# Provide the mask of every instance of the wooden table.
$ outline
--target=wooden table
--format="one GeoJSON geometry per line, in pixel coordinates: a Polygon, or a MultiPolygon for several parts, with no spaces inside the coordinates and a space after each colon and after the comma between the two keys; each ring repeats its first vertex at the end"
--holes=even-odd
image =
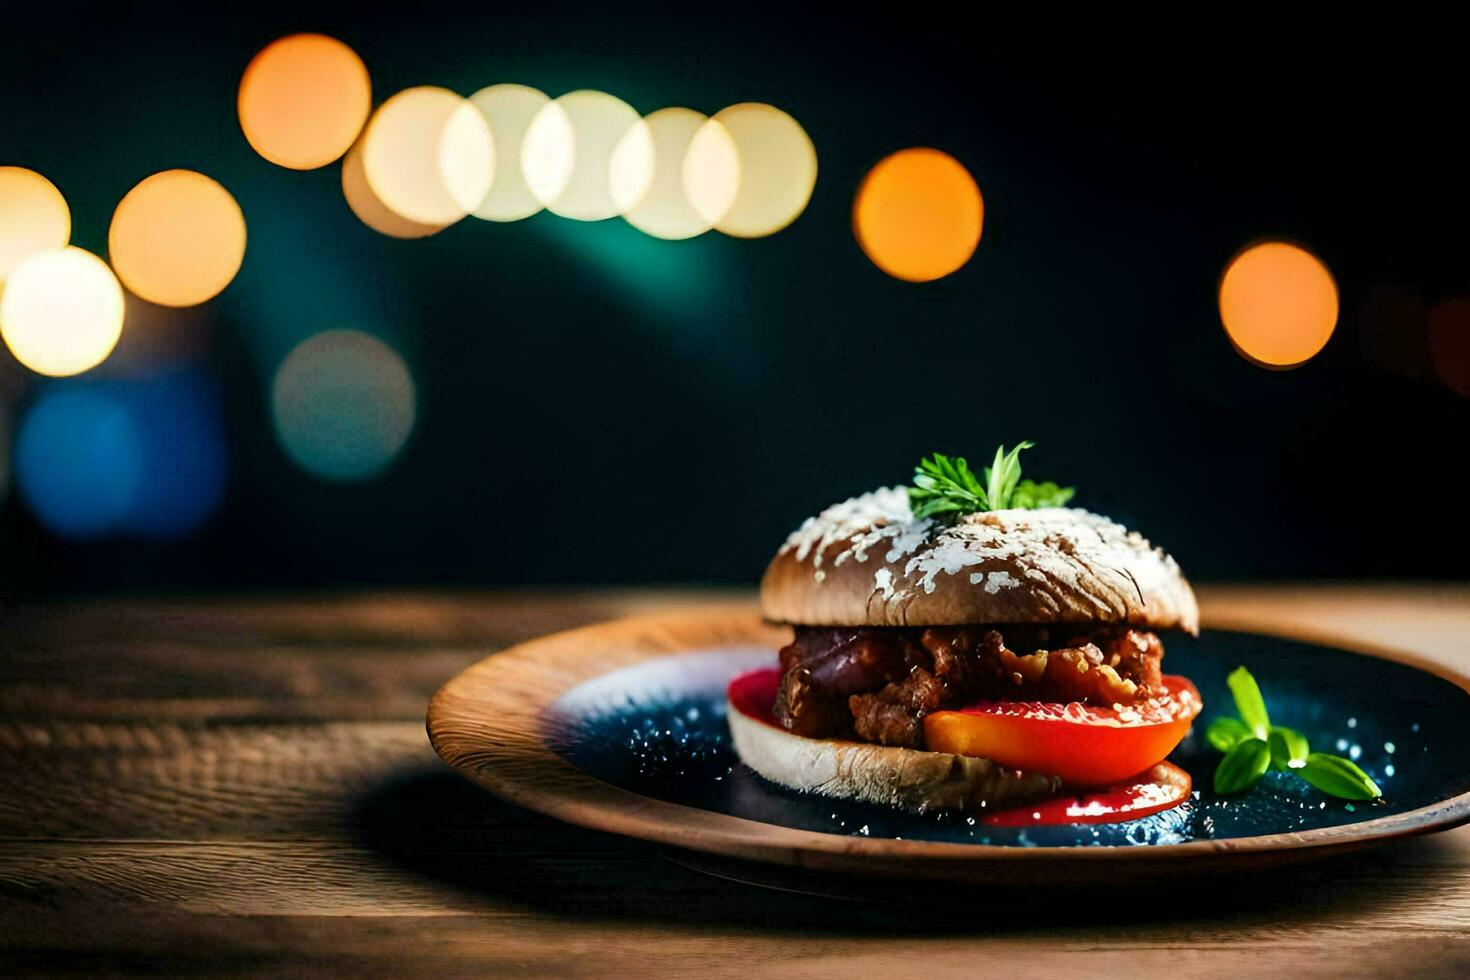
{"type": "MultiPolygon", "coordinates": [[[[426,700],[444,679],[495,649],[546,632],[675,604],[748,602],[739,592],[535,592],[81,602],[0,607],[0,972],[85,971],[450,974],[482,973],[797,976],[825,973],[882,977],[939,972],[1012,974],[1019,968],[1076,975],[1425,973],[1470,975],[1470,826],[1274,878],[1180,883],[1166,892],[1065,895],[987,892],[942,907],[874,905],[763,890],[689,871],[649,847],[565,826],[499,802],[453,775],[429,750],[422,723],[426,700]]],[[[1213,588],[1203,595],[1209,620],[1267,619],[1289,633],[1341,632],[1386,646],[1406,646],[1463,667],[1470,662],[1470,587],[1213,588]]]]}

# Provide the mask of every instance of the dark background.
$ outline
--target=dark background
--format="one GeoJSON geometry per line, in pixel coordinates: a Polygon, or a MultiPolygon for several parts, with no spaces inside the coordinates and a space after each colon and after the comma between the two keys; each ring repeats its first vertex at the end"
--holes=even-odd
{"type": "MultiPolygon", "coordinates": [[[[881,484],[904,482],[920,454],[936,450],[986,457],[998,441],[1035,440],[1027,472],[1078,485],[1077,504],[1111,515],[1167,546],[1193,577],[1464,577],[1470,529],[1462,508],[1470,403],[1434,380],[1424,334],[1426,308],[1470,291],[1470,202],[1463,151],[1466,87],[1455,32],[1430,23],[1301,24],[1237,13],[1224,25],[1075,20],[1059,12],[1029,25],[981,15],[891,8],[883,17],[785,7],[584,10],[418,3],[390,14],[252,6],[191,13],[157,5],[136,13],[80,5],[6,16],[0,31],[0,160],[46,173],[70,200],[74,243],[105,255],[107,223],[118,199],[143,176],[168,167],[196,168],[220,180],[242,204],[250,232],[244,268],[222,296],[197,312],[131,311],[122,349],[97,373],[147,372],[172,359],[200,358],[222,391],[231,470],[221,509],[202,531],[176,542],[64,542],[36,523],[13,488],[0,503],[0,584],[12,591],[436,582],[753,581],[785,532],[826,504],[881,484]],[[372,71],[375,102],[408,85],[441,84],[466,94],[494,82],[609,90],[644,112],[675,104],[710,112],[737,101],[769,101],[794,114],[814,139],[821,168],[811,206],[791,228],[764,240],[653,241],[618,220],[586,225],[544,214],[507,226],[470,219],[424,242],[391,241],[361,226],[342,202],[337,166],[300,174],[269,165],[240,136],[233,101],[243,66],[269,40],[301,29],[328,32],[354,46],[372,71]],[[270,428],[269,377],[294,343],[332,326],[376,332],[404,353],[419,385],[418,426],[402,456],[377,481],[345,487],[318,482],[288,461],[270,428]],[[881,274],[859,251],[848,225],[852,196],[865,171],[892,150],[930,144],[954,154],[975,174],[986,200],[984,235],[973,262],[946,280],[916,287],[881,274]],[[1240,247],[1269,234],[1308,244],[1336,275],[1343,309],[1335,336],[1318,358],[1296,371],[1263,371],[1234,353],[1219,324],[1214,289],[1223,266],[1240,247]]],[[[0,400],[13,420],[40,386],[0,350],[0,400]]]]}

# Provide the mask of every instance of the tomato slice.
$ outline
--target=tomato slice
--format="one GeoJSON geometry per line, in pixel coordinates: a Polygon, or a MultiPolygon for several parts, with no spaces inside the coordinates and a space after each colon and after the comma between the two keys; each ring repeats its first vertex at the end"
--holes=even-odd
{"type": "Polygon", "coordinates": [[[1148,771],[1112,786],[1059,797],[1036,804],[990,814],[983,821],[986,825],[1019,827],[1064,824],[1088,824],[1122,822],[1136,819],[1177,806],[1188,798],[1192,790],[1192,780],[1187,772],[1168,762],[1161,762],[1148,771]]]}
{"type": "Polygon", "coordinates": [[[1165,676],[1163,694],[1140,704],[1117,708],[1047,702],[985,702],[962,709],[930,713],[924,720],[927,746],[930,750],[987,758],[1008,767],[1059,776],[1065,783],[1076,786],[1107,786],[1144,771],[1162,761],[1183,739],[1203,705],[1194,684],[1179,676],[1165,676]]]}
{"type": "Polygon", "coordinates": [[[782,728],[774,713],[774,705],[783,671],[778,667],[752,669],[733,678],[727,689],[727,698],[734,707],[745,715],[777,728],[782,728]]]}

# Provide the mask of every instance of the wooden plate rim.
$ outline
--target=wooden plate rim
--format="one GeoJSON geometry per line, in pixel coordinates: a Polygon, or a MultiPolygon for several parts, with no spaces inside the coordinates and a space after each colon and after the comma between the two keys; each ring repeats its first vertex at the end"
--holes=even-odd
{"type": "MultiPolygon", "coordinates": [[[[1327,853],[1470,822],[1470,792],[1413,810],[1343,826],[1260,836],[1153,846],[1027,847],[854,837],[784,827],[647,797],[597,779],[560,758],[546,742],[545,711],[560,696],[578,683],[655,658],[724,646],[783,643],[784,631],[761,621],[756,611],[736,612],[724,606],[626,618],[542,637],[491,655],[452,678],[429,701],[427,734],[437,754],[464,775],[507,800],[578,826],[730,857],[823,869],[894,875],[984,864],[1124,863],[1129,866],[1188,861],[1237,861],[1306,850],[1327,853]]],[[[1206,620],[1206,627],[1311,642],[1410,666],[1445,679],[1470,693],[1470,676],[1405,651],[1362,644],[1322,631],[1232,616],[1206,620]]]]}

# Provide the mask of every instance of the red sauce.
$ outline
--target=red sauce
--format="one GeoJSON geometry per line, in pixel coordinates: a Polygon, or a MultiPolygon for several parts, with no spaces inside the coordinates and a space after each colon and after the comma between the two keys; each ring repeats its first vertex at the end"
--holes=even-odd
{"type": "MultiPolygon", "coordinates": [[[[1175,807],[1189,798],[1192,788],[1192,779],[1183,769],[1163,761],[1145,773],[1106,787],[1077,791],[1036,804],[988,815],[982,822],[988,825],[1018,827],[1050,825],[1124,822],[1175,807]]],[[[729,684],[727,695],[732,706],[746,716],[784,730],[772,711],[782,673],[779,667],[755,669],[735,677],[729,684]]]]}
{"type": "Polygon", "coordinates": [[[1108,787],[1084,790],[1031,805],[988,815],[982,821],[985,825],[1018,827],[1068,824],[1093,824],[1123,822],[1173,808],[1188,799],[1192,789],[1192,780],[1188,773],[1168,762],[1162,762],[1145,773],[1108,787]]]}

